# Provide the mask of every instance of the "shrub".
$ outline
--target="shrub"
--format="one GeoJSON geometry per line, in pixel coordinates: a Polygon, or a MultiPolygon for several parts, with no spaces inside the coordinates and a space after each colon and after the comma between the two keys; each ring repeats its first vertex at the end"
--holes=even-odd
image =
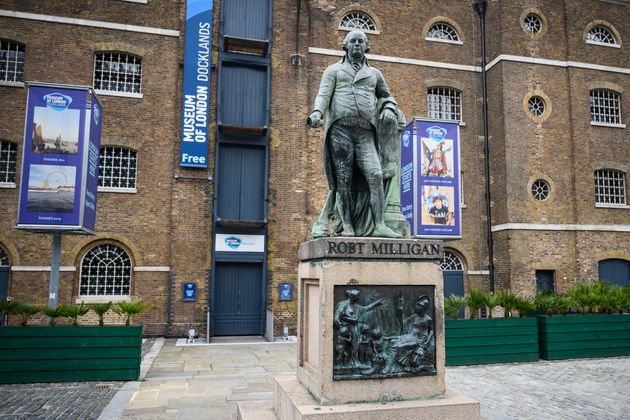
{"type": "Polygon", "coordinates": [[[505,312],[505,317],[512,317],[512,311],[517,308],[519,303],[518,299],[519,299],[517,295],[505,289],[498,292],[499,305],[503,307],[505,312]]]}
{"type": "Polygon", "coordinates": [[[28,303],[22,302],[16,302],[12,308],[11,313],[19,316],[21,326],[27,326],[30,317],[40,312],[40,308],[34,305],[28,303]]]}
{"type": "Polygon", "coordinates": [[[110,302],[93,304],[89,305],[90,309],[97,314],[99,321],[99,325],[102,326],[104,325],[104,319],[105,313],[106,313],[112,308],[113,304],[111,301],[110,302]]]}
{"type": "Polygon", "coordinates": [[[72,319],[72,325],[77,326],[78,324],[78,317],[86,314],[90,310],[82,301],[80,305],[73,304],[63,305],[61,310],[62,312],[62,316],[72,319]]]}
{"type": "Polygon", "coordinates": [[[476,289],[471,289],[465,296],[467,306],[470,308],[471,319],[477,319],[479,315],[479,310],[485,306],[485,293],[480,290],[476,289]]]}
{"type": "Polygon", "coordinates": [[[547,316],[552,315],[558,313],[557,308],[557,301],[558,303],[557,295],[553,292],[548,291],[539,292],[535,297],[534,302],[535,307],[542,310],[547,316]]]}
{"type": "Polygon", "coordinates": [[[49,307],[45,307],[41,308],[41,312],[48,316],[48,324],[51,326],[55,326],[57,318],[61,316],[64,316],[63,310],[64,310],[63,306],[59,306],[54,308],[49,307]]]}
{"type": "Polygon", "coordinates": [[[12,313],[14,307],[16,303],[15,301],[7,301],[3,299],[0,299],[0,320],[4,319],[7,316],[12,313]]]}
{"type": "Polygon", "coordinates": [[[518,311],[519,317],[524,317],[526,316],[535,309],[534,303],[530,298],[517,296],[516,295],[515,308],[518,311]]]}
{"type": "Polygon", "coordinates": [[[488,308],[488,315],[491,320],[493,317],[493,310],[498,306],[500,306],[500,300],[499,295],[491,292],[485,295],[485,304],[488,308]]]}
{"type": "Polygon", "coordinates": [[[465,297],[456,296],[458,295],[451,294],[448,298],[445,299],[444,304],[444,310],[446,315],[456,320],[459,319],[460,311],[464,309],[467,305],[465,297]]]}
{"type": "Polygon", "coordinates": [[[118,314],[126,316],[126,321],[125,325],[130,325],[132,317],[148,309],[152,305],[138,301],[121,301],[116,304],[112,309],[118,314]]]}

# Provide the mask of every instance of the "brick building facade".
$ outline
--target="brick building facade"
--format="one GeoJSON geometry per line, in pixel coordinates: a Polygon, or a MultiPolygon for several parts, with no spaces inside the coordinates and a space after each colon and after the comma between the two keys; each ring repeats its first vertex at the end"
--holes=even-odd
{"type": "MultiPolygon", "coordinates": [[[[462,239],[445,242],[447,274],[465,290],[472,287],[489,289],[483,102],[480,24],[471,0],[430,0],[425,2],[252,0],[214,1],[208,169],[179,167],[185,4],[180,0],[25,1],[0,1],[0,36],[3,50],[21,46],[24,59],[22,81],[0,79],[0,138],[7,156],[14,152],[18,169],[0,181],[0,265],[8,266],[8,293],[12,298],[44,304],[47,296],[50,261],[50,236],[14,230],[20,172],[26,91],[23,82],[32,81],[94,85],[95,61],[102,53],[142,60],[141,91],[130,94],[96,89],[105,107],[102,145],[108,152],[136,156],[135,184],[100,188],[96,236],[63,236],[60,303],[87,300],[81,289],[89,252],[105,252],[97,246],[112,244],[130,257],[130,295],[152,303],[152,308],[139,318],[148,334],[182,335],[190,327],[205,330],[208,303],[212,330],[216,332],[280,334],[285,326],[294,332],[298,299],[279,300],[280,283],[296,284],[297,246],[305,240],[325,198],[326,188],[321,151],[322,130],[308,130],[303,122],[311,110],[323,69],[340,59],[341,43],[351,26],[362,25],[371,40],[370,64],[381,70],[406,117],[435,116],[460,120],[462,181],[462,239]],[[263,237],[264,249],[254,253],[225,251],[216,244],[229,236],[263,237]],[[254,306],[253,329],[239,329],[241,305],[254,306]],[[182,302],[182,283],[195,282],[198,286],[197,302],[182,302]],[[441,104],[457,105],[455,114],[429,108],[428,93],[435,94],[441,104]],[[242,301],[228,299],[233,295],[244,296],[242,301]]],[[[494,255],[494,285],[528,295],[548,286],[563,291],[576,279],[594,279],[615,274],[609,281],[627,284],[630,273],[630,222],[626,178],[630,163],[627,98],[630,87],[630,55],[625,44],[630,41],[630,5],[628,1],[566,0],[490,0],[486,12],[491,229],[494,255]]]]}

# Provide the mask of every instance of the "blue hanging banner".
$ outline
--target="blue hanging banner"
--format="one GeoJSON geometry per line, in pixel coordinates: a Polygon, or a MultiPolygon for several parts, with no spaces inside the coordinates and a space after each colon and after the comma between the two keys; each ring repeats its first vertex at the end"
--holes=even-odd
{"type": "Polygon", "coordinates": [[[208,168],[208,139],[210,88],[211,55],[212,37],[212,0],[188,0],[186,8],[186,19],[184,71],[182,102],[182,123],[180,149],[180,166],[187,167],[208,168]]]}

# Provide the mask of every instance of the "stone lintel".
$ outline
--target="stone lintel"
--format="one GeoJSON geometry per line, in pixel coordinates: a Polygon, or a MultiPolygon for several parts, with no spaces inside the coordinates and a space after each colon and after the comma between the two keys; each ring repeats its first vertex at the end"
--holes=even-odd
{"type": "Polygon", "coordinates": [[[443,241],[433,240],[408,239],[367,238],[361,237],[327,237],[312,240],[301,244],[298,256],[301,261],[305,261],[326,258],[363,259],[386,259],[409,260],[438,260],[442,258],[443,252],[443,241]]]}

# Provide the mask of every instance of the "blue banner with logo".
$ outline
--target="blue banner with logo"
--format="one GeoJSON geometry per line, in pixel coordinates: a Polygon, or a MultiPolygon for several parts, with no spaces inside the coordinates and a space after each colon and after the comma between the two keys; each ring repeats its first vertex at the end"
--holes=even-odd
{"type": "Polygon", "coordinates": [[[401,135],[401,202],[403,214],[410,223],[412,235],[422,237],[432,237],[455,238],[461,237],[460,184],[460,143],[458,122],[448,122],[432,120],[414,119],[403,131],[401,135]]]}
{"type": "Polygon", "coordinates": [[[182,124],[180,148],[180,166],[187,167],[208,168],[208,136],[210,92],[211,51],[212,41],[212,0],[188,0],[186,8],[186,22],[184,68],[183,92],[182,97],[182,124]]]}
{"type": "Polygon", "coordinates": [[[85,188],[83,215],[83,227],[91,231],[95,231],[96,214],[97,192],[99,182],[100,148],[102,121],[102,106],[95,95],[92,95],[91,107],[88,113],[87,119],[89,119],[89,130],[87,134],[87,153],[85,153],[85,163],[86,169],[84,172],[85,180],[84,184],[85,188]]]}
{"type": "Polygon", "coordinates": [[[89,87],[30,83],[28,89],[26,116],[24,135],[22,169],[17,227],[27,229],[43,231],[61,230],[71,232],[93,232],[96,207],[96,189],[98,185],[98,165],[100,150],[100,120],[102,116],[102,108],[94,95],[92,98],[98,110],[99,125],[89,119],[89,87]],[[96,148],[88,146],[88,137],[96,144],[96,148]],[[91,191],[89,200],[85,199],[89,189],[91,191]],[[91,166],[93,175],[87,175],[91,166]]]}

